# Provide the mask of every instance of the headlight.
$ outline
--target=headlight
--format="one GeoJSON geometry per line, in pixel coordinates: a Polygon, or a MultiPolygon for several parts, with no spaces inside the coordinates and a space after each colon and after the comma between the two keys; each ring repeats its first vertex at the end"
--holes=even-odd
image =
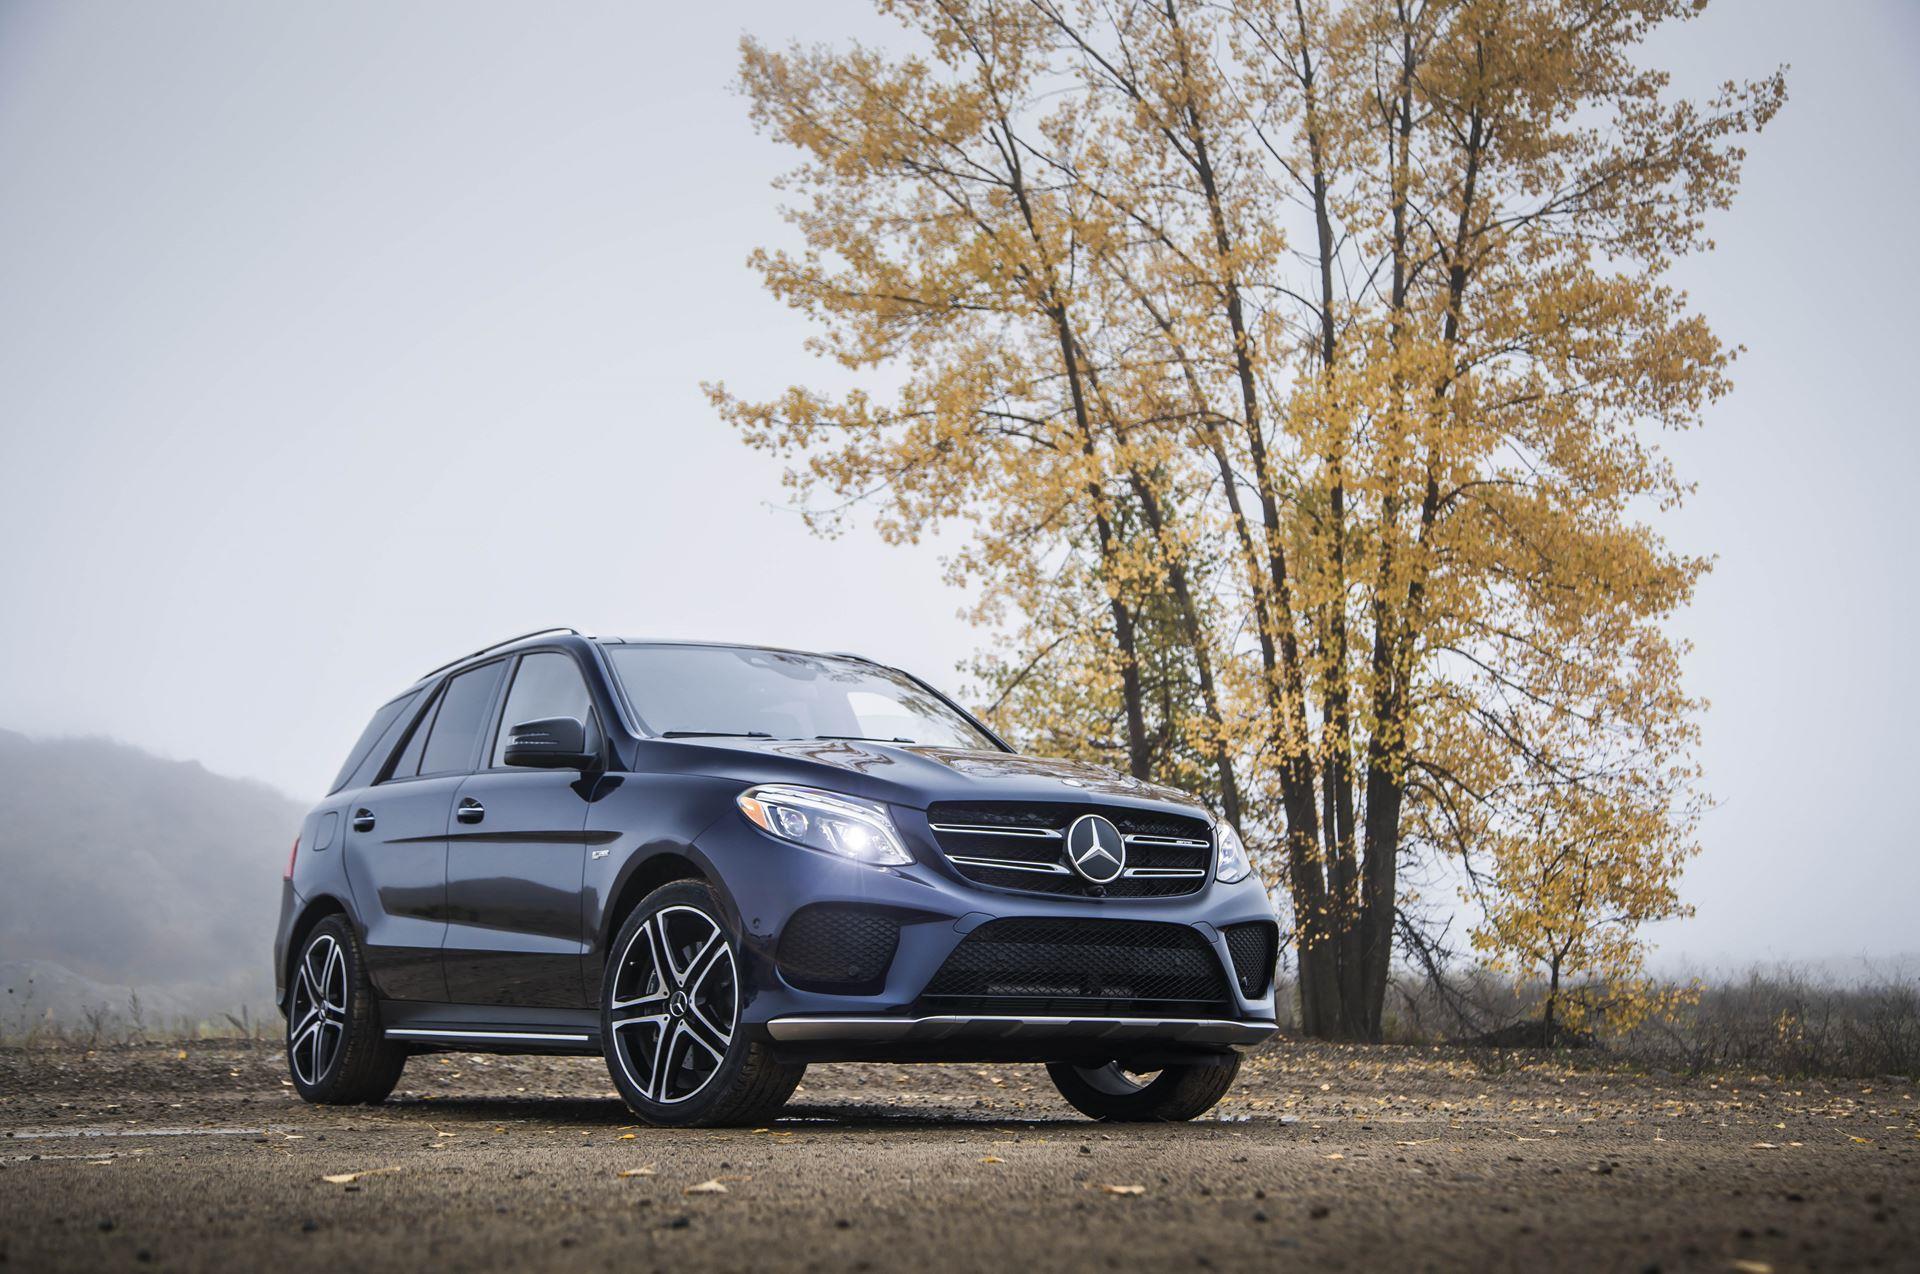
{"type": "Polygon", "coordinates": [[[736,798],[742,813],[759,828],[782,839],[864,863],[902,865],[912,861],[882,805],[817,789],[768,784],[746,790],[736,798]]]}
{"type": "Polygon", "coordinates": [[[1215,824],[1215,833],[1217,845],[1217,861],[1216,878],[1221,883],[1235,883],[1246,878],[1253,871],[1250,857],[1242,839],[1232,824],[1220,818],[1215,824]]]}

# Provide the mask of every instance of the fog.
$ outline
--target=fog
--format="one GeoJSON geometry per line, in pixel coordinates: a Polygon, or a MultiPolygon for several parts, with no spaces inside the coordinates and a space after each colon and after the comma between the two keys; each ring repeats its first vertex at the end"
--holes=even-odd
{"type": "MultiPolygon", "coordinates": [[[[958,688],[954,667],[977,643],[940,573],[940,541],[890,548],[866,530],[821,542],[786,508],[777,465],[746,451],[716,420],[697,383],[720,376],[751,392],[818,375],[800,319],[761,293],[743,260],[755,245],[788,241],[768,184],[788,158],[753,134],[730,84],[738,36],[895,39],[893,27],[853,0],[793,5],[0,3],[0,726],[39,735],[101,734],[314,798],[375,704],[431,666],[506,634],[556,622],[624,635],[713,636],[867,652],[958,688]]],[[[1660,929],[1663,962],[1882,957],[1919,947],[1907,909],[1920,891],[1920,859],[1905,815],[1916,543],[1907,500],[1920,457],[1908,381],[1920,250],[1908,225],[1920,188],[1920,10],[1894,3],[1835,6],[1726,0],[1655,50],[1690,93],[1791,62],[1789,106],[1751,149],[1741,203],[1714,224],[1718,253],[1683,265],[1681,279],[1724,337],[1745,346],[1733,395],[1672,449],[1700,494],[1665,525],[1679,548],[1719,558],[1682,630],[1694,643],[1689,685],[1712,700],[1703,754],[1717,804],[1685,890],[1699,918],[1660,929]]]]}

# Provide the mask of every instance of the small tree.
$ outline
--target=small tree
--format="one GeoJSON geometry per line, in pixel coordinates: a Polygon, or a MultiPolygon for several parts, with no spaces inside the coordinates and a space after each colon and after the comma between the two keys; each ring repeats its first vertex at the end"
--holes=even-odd
{"type": "Polygon", "coordinates": [[[1666,808],[1672,794],[1638,774],[1545,781],[1504,828],[1490,836],[1486,855],[1491,867],[1470,897],[1484,909],[1470,941],[1491,967],[1520,978],[1520,989],[1544,983],[1540,1025],[1542,1043],[1552,1045],[1565,1030],[1598,1027],[1629,1030],[1660,1005],[1643,973],[1646,944],[1639,931],[1647,922],[1692,914],[1676,893],[1681,868],[1692,852],[1693,811],[1666,808]]]}

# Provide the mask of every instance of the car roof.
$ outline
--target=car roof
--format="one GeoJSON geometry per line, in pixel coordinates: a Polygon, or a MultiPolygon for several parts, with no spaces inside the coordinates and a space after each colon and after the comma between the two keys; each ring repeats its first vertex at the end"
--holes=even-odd
{"type": "Polygon", "coordinates": [[[629,645],[689,647],[707,647],[764,651],[772,653],[789,654],[818,658],[842,659],[878,665],[878,661],[854,652],[809,650],[781,647],[760,643],[720,640],[653,638],[599,637],[591,639],[603,645],[629,645]]]}
{"type": "Polygon", "coordinates": [[[655,638],[599,637],[571,627],[558,626],[534,630],[497,641],[442,664],[417,678],[409,690],[485,657],[509,654],[531,645],[572,644],[569,640],[606,646],[641,646],[710,647],[762,651],[818,658],[837,658],[881,666],[877,661],[855,653],[839,651],[810,651],[737,641],[655,638]]]}

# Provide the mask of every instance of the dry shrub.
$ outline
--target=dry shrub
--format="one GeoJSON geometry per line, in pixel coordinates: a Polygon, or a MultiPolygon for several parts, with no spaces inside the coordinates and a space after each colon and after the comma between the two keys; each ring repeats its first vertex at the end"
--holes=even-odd
{"type": "MultiPolygon", "coordinates": [[[[1892,1075],[1920,1078],[1920,980],[1910,973],[1882,973],[1849,983],[1788,967],[1756,968],[1737,978],[1705,983],[1668,982],[1630,988],[1628,994],[1656,999],[1661,1007],[1626,1030],[1601,1030],[1591,1035],[1559,1031],[1551,1043],[1562,1048],[1593,1047],[1606,1055],[1643,1066],[1692,1074],[1728,1070],[1787,1076],[1872,1077],[1892,1075]]],[[[1441,977],[1406,973],[1392,981],[1383,1027],[1386,1042],[1404,1044],[1485,1044],[1502,1048],[1540,1045],[1541,990],[1472,965],[1447,969],[1441,977]]],[[[1297,999],[1294,981],[1283,973],[1279,986],[1279,1014],[1283,1030],[1297,1032],[1297,999]]],[[[1603,984],[1585,984],[1576,990],[1598,1004],[1614,993],[1603,984]]]]}

